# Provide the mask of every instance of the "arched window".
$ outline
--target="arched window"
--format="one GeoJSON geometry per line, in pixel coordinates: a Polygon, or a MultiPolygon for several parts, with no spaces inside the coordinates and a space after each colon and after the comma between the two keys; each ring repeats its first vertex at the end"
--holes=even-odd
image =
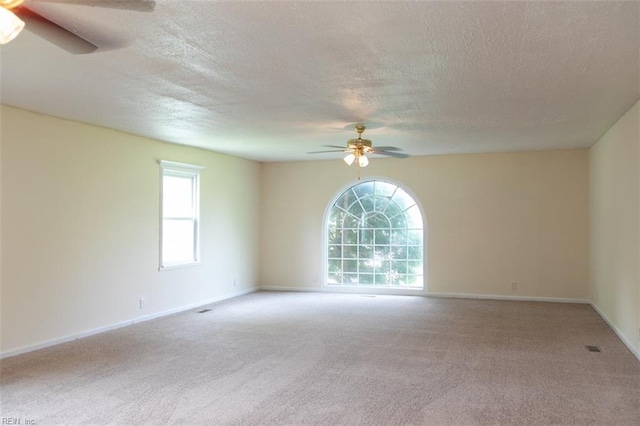
{"type": "Polygon", "coordinates": [[[423,288],[423,222],[420,208],[414,199],[398,185],[380,180],[371,180],[358,183],[341,193],[331,207],[326,218],[326,281],[327,285],[369,287],[406,288],[423,288]]]}

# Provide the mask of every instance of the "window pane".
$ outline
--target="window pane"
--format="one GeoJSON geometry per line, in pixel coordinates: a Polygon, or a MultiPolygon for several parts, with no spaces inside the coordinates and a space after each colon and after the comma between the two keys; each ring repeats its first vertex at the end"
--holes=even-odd
{"type": "Polygon", "coordinates": [[[377,259],[375,268],[375,272],[380,273],[386,273],[390,271],[391,270],[390,266],[391,264],[390,260],[386,259],[377,259]]]}
{"type": "Polygon", "coordinates": [[[358,283],[358,275],[353,273],[346,273],[344,274],[343,275],[343,283],[346,284],[353,285],[357,285],[358,283]]]}
{"type": "Polygon", "coordinates": [[[163,180],[163,218],[171,217],[192,218],[194,215],[193,188],[193,177],[185,177],[168,175],[164,175],[163,180]]]}
{"type": "Polygon", "coordinates": [[[407,275],[406,285],[408,286],[415,287],[419,287],[419,288],[423,287],[423,276],[421,275],[409,275],[408,277],[407,275]]]}
{"type": "Polygon", "coordinates": [[[348,273],[356,273],[357,271],[357,267],[358,261],[356,260],[345,260],[347,259],[343,260],[343,272],[348,273]]]}
{"type": "Polygon", "coordinates": [[[386,216],[378,213],[374,213],[367,216],[366,226],[369,228],[390,228],[390,223],[386,216]]]}
{"type": "Polygon", "coordinates": [[[362,207],[360,203],[356,201],[350,206],[348,210],[351,214],[357,218],[361,217],[363,213],[363,211],[362,207]]]}
{"type": "Polygon", "coordinates": [[[411,230],[407,232],[408,240],[408,244],[411,245],[422,245],[422,230],[411,230]]]}
{"type": "Polygon", "coordinates": [[[375,243],[376,245],[385,244],[390,244],[390,230],[388,229],[376,229],[375,232],[375,243]]]}
{"type": "Polygon", "coordinates": [[[330,214],[329,223],[330,228],[341,227],[342,227],[344,217],[346,213],[341,209],[339,208],[334,208],[330,214]]]}
{"type": "Polygon", "coordinates": [[[354,194],[351,190],[348,190],[342,195],[336,203],[336,206],[341,208],[346,211],[349,207],[356,199],[355,195],[354,194]]]}
{"type": "Polygon", "coordinates": [[[407,262],[405,261],[392,261],[391,267],[393,272],[397,274],[401,274],[403,275],[407,273],[407,262]]]}
{"type": "Polygon", "coordinates": [[[406,209],[416,203],[415,202],[404,190],[398,189],[395,194],[394,193],[393,199],[402,209],[406,209]]]}
{"type": "Polygon", "coordinates": [[[330,273],[337,273],[342,271],[342,263],[341,259],[330,259],[328,263],[328,269],[330,273]]]}
{"type": "Polygon", "coordinates": [[[351,245],[347,246],[343,246],[343,257],[345,258],[352,259],[356,259],[358,256],[357,247],[359,246],[355,245],[351,245]]]}
{"type": "Polygon", "coordinates": [[[380,245],[376,245],[375,248],[375,253],[376,259],[389,259],[390,257],[390,247],[388,246],[380,245]]]}
{"type": "Polygon", "coordinates": [[[422,229],[422,218],[418,207],[419,206],[415,205],[408,209],[405,213],[407,220],[407,227],[410,229],[422,229]]]}
{"type": "Polygon", "coordinates": [[[342,274],[338,272],[329,272],[328,279],[328,284],[342,284],[342,274]]]}
{"type": "Polygon", "coordinates": [[[362,259],[361,257],[359,261],[358,259],[359,272],[362,273],[372,273],[374,268],[373,269],[373,264],[372,260],[368,259],[362,259]]]}
{"type": "Polygon", "coordinates": [[[399,230],[393,229],[392,234],[391,243],[395,245],[402,245],[406,244],[407,240],[407,231],[403,229],[399,230]]]}
{"type": "Polygon", "coordinates": [[[400,213],[390,219],[391,225],[391,227],[396,228],[401,228],[403,229],[407,227],[406,220],[404,213],[400,213]]]}
{"type": "Polygon", "coordinates": [[[358,228],[360,219],[360,217],[357,217],[350,214],[346,214],[343,219],[342,228],[358,228]]]}
{"type": "Polygon", "coordinates": [[[361,202],[362,206],[366,212],[374,212],[373,197],[365,197],[360,199],[360,204],[361,202]]]}
{"type": "Polygon", "coordinates": [[[386,274],[375,274],[374,278],[375,280],[375,284],[378,285],[387,285],[388,283],[388,279],[386,274]]]}
{"type": "Polygon", "coordinates": [[[352,188],[354,193],[355,193],[361,198],[368,195],[372,195],[374,192],[374,182],[372,181],[366,181],[368,182],[363,182],[357,185],[352,188]]]}
{"type": "Polygon", "coordinates": [[[357,244],[358,242],[358,231],[355,229],[347,229],[349,230],[344,230],[342,234],[342,240],[343,244],[357,244]]]}
{"type": "Polygon", "coordinates": [[[373,237],[374,239],[374,230],[372,229],[365,229],[360,231],[360,243],[371,244],[374,242],[373,237]]]}
{"type": "Polygon", "coordinates": [[[386,197],[376,196],[372,199],[374,199],[374,207],[375,211],[381,212],[385,210],[390,200],[386,197]]]}
{"type": "Polygon", "coordinates": [[[392,258],[396,260],[405,259],[407,258],[407,247],[403,246],[392,246],[391,249],[392,253],[391,254],[392,258]]]}
{"type": "Polygon", "coordinates": [[[408,246],[407,249],[408,259],[413,260],[422,260],[422,247],[420,246],[408,246]]]}
{"type": "Polygon", "coordinates": [[[404,209],[399,206],[395,201],[391,201],[387,206],[384,212],[387,217],[392,217],[404,211],[404,209]]]}
{"type": "Polygon", "coordinates": [[[335,244],[341,244],[342,240],[342,231],[332,230],[329,233],[328,238],[328,242],[330,245],[335,244]]]}
{"type": "Polygon", "coordinates": [[[411,274],[422,274],[423,270],[422,269],[422,262],[420,261],[408,261],[408,273],[411,274]]]}
{"type": "Polygon", "coordinates": [[[373,274],[369,274],[365,273],[359,275],[359,284],[362,285],[370,285],[374,284],[374,276],[373,274]]]}
{"type": "Polygon", "coordinates": [[[359,248],[359,258],[362,259],[373,259],[373,246],[371,245],[360,245],[359,248]]]}
{"type": "Polygon", "coordinates": [[[163,249],[162,253],[163,263],[188,262],[196,260],[194,254],[194,220],[176,220],[164,219],[163,224],[162,236],[163,238],[162,245],[163,249]]]}
{"type": "Polygon", "coordinates": [[[338,259],[342,257],[342,246],[338,245],[331,245],[329,246],[328,255],[330,259],[332,259],[330,258],[338,259]]]}
{"type": "Polygon", "coordinates": [[[395,191],[397,187],[395,185],[382,181],[376,181],[375,184],[375,194],[377,195],[381,195],[385,197],[391,197],[395,191]]]}

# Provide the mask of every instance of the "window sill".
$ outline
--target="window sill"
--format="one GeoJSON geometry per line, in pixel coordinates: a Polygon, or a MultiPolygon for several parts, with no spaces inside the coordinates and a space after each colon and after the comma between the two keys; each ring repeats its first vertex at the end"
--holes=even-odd
{"type": "Polygon", "coordinates": [[[159,267],[159,271],[164,271],[178,269],[193,267],[200,265],[202,263],[199,261],[194,261],[196,262],[191,262],[175,264],[170,264],[162,266],[159,267]]]}

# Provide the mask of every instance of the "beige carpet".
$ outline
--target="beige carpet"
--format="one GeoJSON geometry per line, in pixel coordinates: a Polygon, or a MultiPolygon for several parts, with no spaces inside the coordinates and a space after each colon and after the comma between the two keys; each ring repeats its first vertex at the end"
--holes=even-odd
{"type": "Polygon", "coordinates": [[[397,425],[547,424],[640,425],[640,363],[588,305],[381,296],[373,297],[341,294],[260,292],[213,305],[208,313],[185,312],[1,361],[2,416],[33,420],[38,424],[90,425],[119,424],[148,425],[176,424],[293,425],[397,425]],[[584,345],[599,345],[601,353],[588,352],[584,345]]]}

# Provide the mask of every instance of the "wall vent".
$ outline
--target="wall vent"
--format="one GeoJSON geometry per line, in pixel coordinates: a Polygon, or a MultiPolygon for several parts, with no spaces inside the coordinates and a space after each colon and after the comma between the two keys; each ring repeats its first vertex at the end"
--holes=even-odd
{"type": "Polygon", "coordinates": [[[588,351],[593,352],[601,352],[600,348],[597,346],[593,346],[587,345],[586,348],[588,351]]]}

